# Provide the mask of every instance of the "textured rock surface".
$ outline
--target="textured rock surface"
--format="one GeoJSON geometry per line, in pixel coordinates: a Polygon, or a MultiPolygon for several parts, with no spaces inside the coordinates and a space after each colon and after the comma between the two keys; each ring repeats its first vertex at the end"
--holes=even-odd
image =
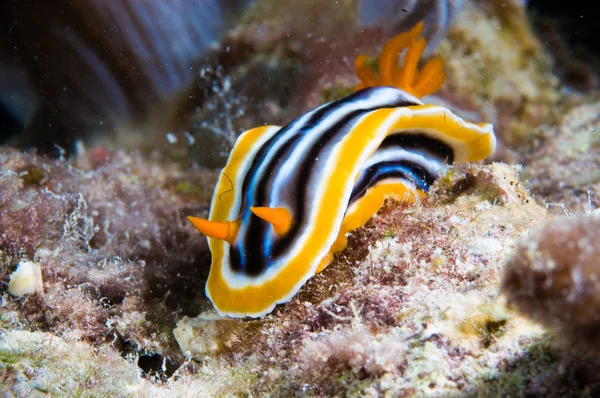
{"type": "MultiPolygon", "coordinates": [[[[525,235],[530,227],[546,217],[546,211],[534,202],[519,182],[516,168],[501,164],[486,167],[464,166],[455,168],[437,184],[432,195],[417,207],[407,207],[390,204],[364,228],[353,233],[350,246],[323,273],[312,278],[296,297],[262,320],[210,320],[206,317],[181,319],[176,330],[187,332],[177,337],[184,351],[199,359],[217,364],[227,363],[238,373],[261,376],[261,382],[251,384],[252,392],[283,394],[288,389],[321,396],[346,393],[430,395],[516,393],[520,391],[541,394],[555,389],[567,391],[573,387],[557,376],[558,368],[543,329],[510,311],[498,291],[503,261],[514,248],[515,240],[525,235]],[[205,347],[221,347],[217,356],[205,347]]],[[[249,386],[243,385],[234,391],[240,392],[249,386]]]]}
{"type": "Polygon", "coordinates": [[[594,101],[575,105],[541,136],[539,147],[531,156],[524,169],[523,178],[527,180],[528,186],[538,199],[552,205],[550,209],[555,213],[564,214],[565,211],[578,213],[590,211],[600,207],[600,101],[594,101]]]}
{"type": "Polygon", "coordinates": [[[155,388],[151,383],[140,377],[140,372],[114,350],[107,346],[95,348],[75,338],[62,338],[48,333],[21,331],[8,331],[0,335],[0,358],[2,369],[0,392],[9,396],[85,396],[89,395],[124,396],[141,393],[143,391],[150,392],[155,388]]]}
{"type": "MultiPolygon", "coordinates": [[[[182,172],[178,165],[153,163],[136,155],[97,149],[80,153],[73,161],[49,159],[35,154],[2,149],[0,153],[0,279],[2,283],[1,320],[5,329],[44,332],[49,340],[56,336],[69,336],[66,346],[79,339],[81,345],[90,344],[113,350],[113,355],[127,357],[147,373],[166,373],[154,361],[166,360],[165,370],[184,360],[171,333],[177,314],[199,309],[203,299],[202,289],[195,289],[206,273],[209,254],[193,229],[184,222],[186,214],[206,212],[206,199],[212,192],[214,173],[203,171],[182,172]],[[15,270],[25,264],[35,264],[27,276],[31,290],[18,292],[20,297],[7,294],[16,283],[15,270]]],[[[3,368],[10,379],[12,367],[3,368]]]]}
{"type": "Polygon", "coordinates": [[[539,228],[520,244],[511,259],[507,262],[502,287],[511,304],[522,313],[558,331],[566,356],[585,357],[597,360],[600,352],[600,266],[600,217],[596,215],[581,215],[573,218],[561,217],[539,228]]]}

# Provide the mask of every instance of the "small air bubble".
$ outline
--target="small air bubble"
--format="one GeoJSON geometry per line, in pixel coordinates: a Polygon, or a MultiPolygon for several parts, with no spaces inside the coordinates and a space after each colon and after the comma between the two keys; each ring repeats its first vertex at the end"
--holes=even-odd
{"type": "Polygon", "coordinates": [[[166,135],[167,141],[172,144],[175,144],[177,142],[177,138],[176,135],[171,132],[168,132],[166,135]]]}
{"type": "Polygon", "coordinates": [[[195,143],[195,139],[189,132],[185,132],[185,136],[190,146],[194,144],[195,143]]]}

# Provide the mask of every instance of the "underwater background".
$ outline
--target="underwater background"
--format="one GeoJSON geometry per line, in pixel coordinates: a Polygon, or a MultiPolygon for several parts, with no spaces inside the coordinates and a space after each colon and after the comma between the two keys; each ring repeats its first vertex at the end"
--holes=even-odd
{"type": "Polygon", "coordinates": [[[0,390],[6,396],[545,396],[594,396],[600,392],[600,161],[600,29],[592,3],[510,0],[76,0],[5,0],[0,5],[0,390]],[[204,290],[212,261],[207,241],[185,219],[190,215],[207,217],[215,185],[239,134],[256,126],[286,124],[323,104],[346,97],[356,88],[355,58],[362,54],[375,69],[381,48],[391,38],[414,27],[424,21],[424,60],[443,58],[446,83],[422,101],[441,106],[469,121],[494,124],[497,151],[484,161],[450,166],[416,206],[389,200],[374,218],[348,235],[348,245],[324,271],[310,279],[293,298],[262,318],[236,319],[218,316],[204,290]]]}

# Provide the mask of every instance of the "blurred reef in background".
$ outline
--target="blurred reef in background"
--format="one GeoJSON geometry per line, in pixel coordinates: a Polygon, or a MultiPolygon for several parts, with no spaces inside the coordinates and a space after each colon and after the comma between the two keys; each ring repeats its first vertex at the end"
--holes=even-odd
{"type": "Polygon", "coordinates": [[[0,392],[7,394],[195,396],[236,395],[344,395],[593,396],[600,392],[598,323],[600,319],[598,212],[600,205],[600,107],[598,27],[588,1],[557,7],[553,2],[513,0],[312,0],[289,2],[274,0],[102,0],[56,1],[6,0],[0,6],[0,231],[0,392]],[[321,104],[347,95],[355,88],[354,58],[365,53],[374,65],[383,42],[424,19],[428,55],[440,54],[445,61],[446,83],[437,94],[424,98],[475,122],[493,122],[500,143],[492,164],[452,167],[419,206],[408,207],[389,201],[377,217],[349,237],[350,244],[323,273],[310,280],[294,299],[263,319],[237,320],[218,318],[203,293],[211,257],[205,240],[184,220],[190,214],[205,216],[218,173],[239,133],[262,124],[284,124],[321,104]]]}

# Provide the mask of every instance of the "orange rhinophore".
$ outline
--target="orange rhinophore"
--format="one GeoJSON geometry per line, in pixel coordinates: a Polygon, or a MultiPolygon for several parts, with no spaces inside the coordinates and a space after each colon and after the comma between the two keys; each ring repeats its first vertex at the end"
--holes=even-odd
{"type": "Polygon", "coordinates": [[[235,243],[239,226],[239,222],[222,222],[206,220],[198,217],[188,216],[188,219],[197,230],[203,234],[209,237],[226,241],[231,245],[235,243]]]}

